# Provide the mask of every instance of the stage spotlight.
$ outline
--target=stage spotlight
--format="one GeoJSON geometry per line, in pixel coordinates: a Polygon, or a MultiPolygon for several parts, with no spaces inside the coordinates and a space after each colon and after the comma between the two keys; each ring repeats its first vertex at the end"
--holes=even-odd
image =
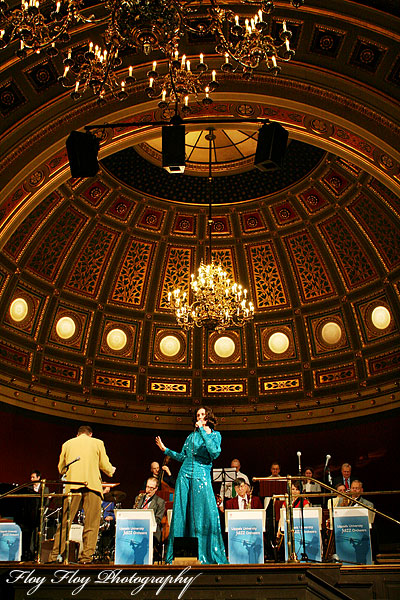
{"type": "Polygon", "coordinates": [[[185,125],[170,125],[162,127],[162,166],[170,173],[183,173],[185,169],[185,125]]]}
{"type": "Polygon", "coordinates": [[[67,139],[66,144],[71,174],[72,177],[79,178],[92,177],[96,175],[99,169],[98,161],[99,141],[95,136],[88,132],[72,131],[67,139]]]}
{"type": "Polygon", "coordinates": [[[285,155],[288,137],[288,132],[279,123],[273,122],[268,124],[264,124],[259,131],[254,164],[259,169],[266,172],[271,172],[282,168],[285,155]]]}

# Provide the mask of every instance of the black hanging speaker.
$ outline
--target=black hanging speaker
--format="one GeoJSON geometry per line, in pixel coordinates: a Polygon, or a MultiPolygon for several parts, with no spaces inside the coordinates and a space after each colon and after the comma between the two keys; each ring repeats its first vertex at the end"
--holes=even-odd
{"type": "Polygon", "coordinates": [[[254,164],[259,169],[266,172],[271,172],[282,168],[286,150],[288,137],[288,132],[279,123],[273,122],[268,124],[264,124],[259,131],[254,164]]]}
{"type": "Polygon", "coordinates": [[[162,167],[171,173],[183,173],[185,169],[185,126],[183,125],[162,126],[162,167]]]}
{"type": "Polygon", "coordinates": [[[72,177],[79,178],[92,177],[96,175],[99,169],[98,161],[99,141],[95,136],[88,132],[84,132],[72,131],[67,139],[66,144],[71,174],[72,177]]]}

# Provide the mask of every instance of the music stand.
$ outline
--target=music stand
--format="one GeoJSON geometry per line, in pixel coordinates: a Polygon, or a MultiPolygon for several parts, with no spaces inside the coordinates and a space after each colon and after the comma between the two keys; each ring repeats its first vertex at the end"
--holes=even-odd
{"type": "Polygon", "coordinates": [[[276,477],[272,477],[266,479],[260,480],[260,496],[265,497],[271,497],[275,495],[284,495],[287,490],[287,485],[286,478],[276,477]]]}
{"type": "MultiPolygon", "coordinates": [[[[286,478],[278,477],[265,478],[267,479],[260,480],[260,496],[272,498],[275,495],[284,495],[287,491],[287,482],[286,478]]],[[[272,521],[271,525],[272,529],[271,531],[267,526],[266,535],[272,535],[275,539],[276,531],[276,524],[279,520],[279,514],[280,508],[283,504],[283,500],[277,500],[271,502],[272,521]]]]}
{"type": "Polygon", "coordinates": [[[215,483],[222,483],[224,492],[224,498],[225,496],[226,484],[233,484],[236,479],[237,472],[235,467],[230,467],[228,468],[214,468],[212,471],[212,481],[215,483]]]}

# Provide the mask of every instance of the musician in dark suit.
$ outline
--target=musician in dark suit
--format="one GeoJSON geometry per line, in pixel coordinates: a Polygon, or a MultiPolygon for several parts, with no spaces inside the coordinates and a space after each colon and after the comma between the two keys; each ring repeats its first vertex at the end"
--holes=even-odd
{"type": "Polygon", "coordinates": [[[350,490],[351,484],[354,479],[352,476],[352,466],[348,463],[343,463],[341,467],[341,474],[333,479],[333,487],[335,487],[339,484],[343,484],[346,490],[350,490]]]}
{"type": "MultiPolygon", "coordinates": [[[[24,504],[22,510],[23,515],[21,524],[22,534],[22,560],[27,561],[34,560],[38,546],[38,536],[40,525],[41,472],[35,468],[30,474],[31,485],[21,490],[21,493],[33,494],[36,498],[28,499],[24,504]]],[[[49,488],[45,485],[44,490],[45,495],[49,493],[49,488]]],[[[44,503],[45,509],[48,505],[49,499],[46,497],[44,503]]]]}
{"type": "Polygon", "coordinates": [[[153,510],[157,526],[157,530],[154,534],[155,539],[159,544],[161,541],[161,521],[165,512],[165,501],[155,494],[158,488],[158,480],[154,477],[150,477],[146,483],[146,489],[145,493],[139,494],[135,499],[134,508],[145,509],[151,509],[153,510]]]}
{"type": "Polygon", "coordinates": [[[262,504],[258,496],[251,496],[250,500],[250,488],[246,481],[242,478],[237,478],[233,483],[234,488],[237,496],[226,501],[225,509],[245,509],[249,508],[249,502],[251,509],[263,509],[262,504]]]}

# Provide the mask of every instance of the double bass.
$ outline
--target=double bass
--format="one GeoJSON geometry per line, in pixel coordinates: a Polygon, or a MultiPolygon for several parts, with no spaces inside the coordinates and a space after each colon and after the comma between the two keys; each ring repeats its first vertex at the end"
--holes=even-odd
{"type": "Polygon", "coordinates": [[[169,527],[167,515],[167,510],[172,509],[174,496],[174,488],[173,488],[163,481],[165,470],[161,468],[167,465],[170,461],[171,457],[165,456],[161,467],[158,476],[158,489],[156,493],[158,496],[165,500],[165,513],[163,517],[161,522],[162,536],[162,543],[166,540],[169,534],[169,527]]]}

